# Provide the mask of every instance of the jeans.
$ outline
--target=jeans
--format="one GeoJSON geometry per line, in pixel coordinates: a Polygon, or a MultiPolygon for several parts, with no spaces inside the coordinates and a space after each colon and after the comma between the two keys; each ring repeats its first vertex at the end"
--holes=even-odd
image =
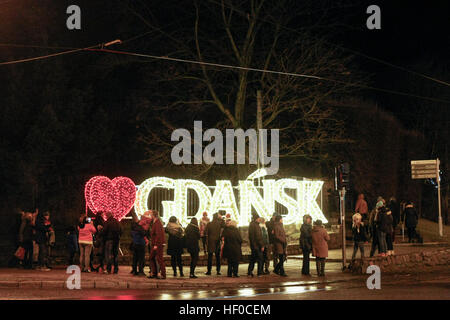
{"type": "Polygon", "coordinates": [[[264,271],[267,272],[268,272],[270,263],[269,258],[268,247],[266,247],[268,246],[264,247],[263,255],[263,259],[264,271]]]}
{"type": "Polygon", "coordinates": [[[392,251],[393,249],[393,237],[392,233],[387,233],[386,236],[386,241],[387,249],[388,251],[392,251]]]}
{"type": "Polygon", "coordinates": [[[207,250],[207,238],[208,237],[205,236],[201,237],[201,238],[203,246],[203,249],[206,254],[207,250]]]}
{"type": "Polygon", "coordinates": [[[93,263],[98,266],[94,269],[97,271],[101,270],[99,269],[104,269],[105,253],[105,247],[106,246],[102,245],[101,246],[97,248],[93,248],[93,257],[94,255],[93,263]]]}
{"type": "Polygon", "coordinates": [[[91,259],[91,255],[93,244],[79,243],[80,253],[80,267],[82,271],[84,271],[90,268],[91,259]]]}
{"type": "Polygon", "coordinates": [[[278,254],[278,262],[276,266],[275,267],[274,272],[279,274],[281,275],[285,274],[284,267],[284,261],[285,255],[283,254],[278,254]]]}
{"type": "Polygon", "coordinates": [[[73,265],[74,263],[74,259],[76,252],[75,250],[71,249],[69,249],[68,252],[68,263],[69,265],[73,265]]]}
{"type": "Polygon", "coordinates": [[[372,227],[372,244],[371,246],[370,257],[373,257],[375,250],[378,250],[379,254],[381,251],[379,243],[378,234],[376,227],[372,227]]]}
{"type": "Polygon", "coordinates": [[[352,256],[352,260],[354,260],[356,256],[356,255],[359,248],[361,255],[361,259],[364,259],[364,242],[357,242],[355,241],[354,243],[354,247],[352,256]]]}
{"type": "Polygon", "coordinates": [[[190,275],[194,275],[195,274],[195,270],[197,263],[199,255],[198,251],[197,253],[193,252],[195,253],[190,253],[191,258],[190,269],[190,275]]]}
{"type": "Polygon", "coordinates": [[[379,231],[378,236],[379,243],[380,249],[380,253],[386,253],[387,251],[386,234],[385,232],[381,231],[379,231]]]}
{"type": "Polygon", "coordinates": [[[407,228],[408,242],[412,242],[415,238],[416,234],[415,227],[409,227],[407,228]]]}
{"type": "Polygon", "coordinates": [[[150,253],[150,262],[152,275],[155,276],[157,275],[158,267],[159,266],[161,274],[162,277],[166,277],[166,272],[165,265],[163,257],[163,246],[161,245],[154,249],[152,246],[150,253]]]}
{"type": "Polygon", "coordinates": [[[33,243],[30,239],[30,241],[24,241],[22,245],[25,250],[24,259],[23,261],[25,269],[26,268],[30,268],[32,267],[33,257],[33,243]]]}
{"type": "Polygon", "coordinates": [[[33,239],[33,262],[34,264],[38,264],[39,258],[39,244],[35,241],[33,239]]]}
{"type": "Polygon", "coordinates": [[[275,249],[274,244],[270,244],[270,249],[272,254],[273,264],[273,266],[274,270],[277,265],[278,263],[278,253],[276,253],[275,249]]]}
{"type": "Polygon", "coordinates": [[[178,266],[180,273],[180,275],[183,275],[183,271],[182,256],[181,254],[177,254],[175,255],[171,255],[171,265],[175,276],[176,274],[176,270],[177,266],[178,266]]]}
{"type": "Polygon", "coordinates": [[[48,266],[48,246],[45,242],[43,243],[38,243],[39,248],[38,261],[40,267],[43,267],[48,266]]]}
{"type": "Polygon", "coordinates": [[[221,265],[220,250],[220,242],[218,242],[216,246],[216,249],[214,253],[209,252],[208,253],[208,258],[207,271],[210,272],[211,272],[212,266],[212,260],[213,254],[215,254],[216,258],[216,268],[217,272],[220,272],[221,265]]]}
{"type": "Polygon", "coordinates": [[[325,275],[324,270],[325,272],[325,262],[326,258],[316,257],[316,268],[318,276],[323,276],[325,275]]]}
{"type": "Polygon", "coordinates": [[[303,254],[303,258],[302,273],[304,275],[309,275],[310,273],[310,252],[309,248],[303,248],[302,250],[303,254]]]}
{"type": "Polygon", "coordinates": [[[252,248],[251,251],[250,261],[249,264],[248,269],[248,273],[249,275],[253,273],[253,271],[255,263],[257,263],[257,274],[260,275],[263,273],[263,261],[264,263],[263,256],[263,251],[262,253],[261,249],[256,249],[252,248]]]}
{"type": "Polygon", "coordinates": [[[231,277],[232,276],[238,276],[239,261],[236,259],[227,259],[228,264],[227,275],[227,276],[231,277]]]}
{"type": "Polygon", "coordinates": [[[119,268],[118,263],[119,243],[119,241],[111,240],[107,240],[105,243],[105,254],[107,265],[107,270],[110,274],[111,270],[113,264],[114,266],[114,272],[117,273],[119,268]]]}
{"type": "Polygon", "coordinates": [[[144,272],[145,260],[145,244],[143,245],[134,244],[133,247],[133,256],[132,271],[135,273],[142,273],[144,272]]]}

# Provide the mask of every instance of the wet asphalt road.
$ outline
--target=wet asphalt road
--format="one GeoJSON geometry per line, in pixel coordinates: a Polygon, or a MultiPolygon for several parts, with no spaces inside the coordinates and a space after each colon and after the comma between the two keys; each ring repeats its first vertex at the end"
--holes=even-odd
{"type": "Polygon", "coordinates": [[[14,299],[53,299],[60,300],[64,299],[83,300],[204,300],[238,300],[243,299],[248,300],[252,299],[261,300],[317,300],[321,299],[340,300],[352,300],[356,299],[367,300],[385,299],[389,300],[394,299],[407,300],[411,299],[450,300],[450,270],[437,273],[433,273],[410,275],[385,275],[382,279],[381,290],[368,290],[366,284],[366,277],[362,276],[348,281],[327,282],[325,278],[320,284],[316,281],[294,281],[283,283],[279,286],[265,288],[257,287],[253,288],[225,289],[196,289],[192,290],[160,289],[139,290],[125,289],[87,289],[79,290],[57,289],[0,289],[0,297],[7,300],[14,299]]]}

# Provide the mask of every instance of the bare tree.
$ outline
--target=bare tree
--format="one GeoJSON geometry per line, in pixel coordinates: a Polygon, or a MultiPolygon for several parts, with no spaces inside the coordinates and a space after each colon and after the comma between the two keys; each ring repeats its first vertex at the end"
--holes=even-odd
{"type": "MultiPolygon", "coordinates": [[[[212,128],[254,128],[256,120],[256,90],[263,91],[263,128],[277,128],[281,129],[280,144],[280,158],[303,158],[316,161],[331,158],[325,150],[326,146],[349,142],[345,137],[342,120],[336,112],[337,101],[353,89],[344,82],[356,81],[354,75],[347,66],[352,57],[343,57],[337,49],[328,45],[321,36],[313,35],[323,22],[329,25],[330,21],[311,20],[307,15],[316,11],[315,2],[299,3],[287,0],[272,2],[261,0],[238,1],[224,0],[193,1],[190,7],[184,3],[182,8],[174,6],[174,15],[178,14],[183,21],[184,28],[177,23],[166,28],[157,24],[151,15],[145,17],[135,5],[129,7],[150,29],[161,36],[165,42],[158,50],[165,51],[164,55],[194,60],[203,63],[214,63],[231,65],[239,68],[225,68],[203,64],[168,64],[164,62],[154,62],[165,65],[164,71],[152,74],[148,81],[158,90],[152,90],[151,96],[141,97],[142,142],[148,147],[148,161],[158,164],[166,163],[173,144],[170,140],[170,133],[173,129],[185,126],[189,120],[203,120],[212,128]],[[308,75],[308,77],[271,73],[275,70],[286,73],[308,75]],[[325,81],[310,76],[329,78],[337,81],[325,81]],[[253,68],[267,71],[257,73],[253,68]],[[181,111],[185,116],[179,117],[181,111]]],[[[212,167],[194,166],[200,175],[206,172],[212,167]]],[[[248,170],[244,169],[238,175],[248,174],[248,170]]]]}

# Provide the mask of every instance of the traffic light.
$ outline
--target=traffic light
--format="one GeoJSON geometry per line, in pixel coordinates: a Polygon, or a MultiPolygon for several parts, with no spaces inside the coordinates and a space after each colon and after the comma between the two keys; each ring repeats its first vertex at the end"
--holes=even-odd
{"type": "Polygon", "coordinates": [[[348,163],[342,163],[337,166],[335,170],[335,178],[336,190],[341,190],[344,186],[346,190],[350,190],[350,167],[348,163]]]}

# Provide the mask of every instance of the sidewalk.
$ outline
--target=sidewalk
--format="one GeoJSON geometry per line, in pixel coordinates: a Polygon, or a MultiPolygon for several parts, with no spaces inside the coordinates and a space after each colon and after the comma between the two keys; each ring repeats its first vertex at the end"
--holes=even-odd
{"type": "MultiPolygon", "coordinates": [[[[212,276],[205,276],[206,267],[196,267],[197,280],[188,278],[189,270],[188,266],[184,268],[185,277],[173,277],[171,267],[167,268],[167,278],[163,280],[151,279],[141,276],[130,275],[131,267],[127,266],[120,266],[118,275],[107,274],[81,273],[81,289],[88,289],[98,288],[105,289],[151,289],[162,288],[166,289],[219,288],[271,287],[276,286],[309,285],[320,283],[332,283],[353,280],[355,276],[341,272],[340,265],[335,263],[328,263],[326,270],[327,276],[321,279],[315,275],[315,263],[311,262],[311,277],[301,276],[301,262],[297,260],[288,260],[285,264],[285,270],[289,277],[281,277],[273,273],[259,277],[247,277],[247,270],[248,264],[241,264],[239,268],[240,278],[230,278],[226,276],[227,266],[221,266],[221,276],[216,275],[215,267],[213,266],[212,276]]],[[[50,271],[25,270],[21,269],[0,269],[0,288],[38,288],[47,289],[66,288],[66,281],[69,275],[64,267],[57,267],[50,271]]],[[[148,266],[144,270],[148,274],[148,266]]]]}
{"type": "MultiPolygon", "coordinates": [[[[394,244],[394,251],[396,255],[401,255],[435,250],[439,248],[447,246],[447,244],[442,242],[430,242],[428,243],[419,244],[415,243],[414,244],[406,243],[398,243],[394,244]]],[[[329,254],[327,260],[329,262],[342,262],[342,249],[332,249],[334,250],[329,250],[329,254]]],[[[348,263],[351,259],[353,251],[353,243],[351,242],[347,242],[346,251],[346,257],[348,263]]],[[[371,247],[371,243],[369,243],[364,245],[365,257],[369,257],[371,247]]],[[[288,258],[295,259],[302,259],[302,255],[293,255],[288,258]]],[[[356,258],[360,258],[360,253],[358,250],[356,258]]],[[[376,250],[374,257],[379,253],[376,250]]]]}
{"type": "MultiPolygon", "coordinates": [[[[227,266],[223,265],[221,269],[222,275],[217,277],[214,265],[211,277],[204,275],[207,267],[201,266],[196,268],[197,279],[188,278],[189,267],[184,267],[185,278],[173,277],[171,267],[166,267],[168,277],[164,280],[150,279],[139,276],[130,275],[131,266],[121,266],[118,275],[109,275],[93,273],[81,273],[81,289],[88,289],[98,288],[105,289],[150,289],[163,288],[167,289],[196,288],[228,288],[267,287],[301,285],[311,285],[321,283],[332,283],[356,280],[360,277],[365,277],[365,275],[356,275],[341,271],[341,249],[329,251],[329,259],[326,265],[326,278],[316,277],[314,257],[311,262],[311,277],[301,276],[301,256],[288,256],[288,260],[285,264],[285,270],[289,277],[281,277],[272,273],[261,277],[246,277],[248,264],[240,264],[239,271],[241,276],[237,278],[226,278],[227,266]]],[[[65,267],[57,267],[50,271],[45,271],[0,268],[0,288],[40,288],[45,289],[66,288],[66,281],[69,276],[66,272],[65,267]]],[[[396,245],[395,250],[396,254],[405,254],[439,250],[443,247],[430,244],[423,245],[396,245]]],[[[351,259],[352,247],[347,247],[348,259],[351,259]]],[[[148,266],[144,270],[148,274],[148,266]]],[[[370,250],[367,244],[366,250],[370,250]]]]}

